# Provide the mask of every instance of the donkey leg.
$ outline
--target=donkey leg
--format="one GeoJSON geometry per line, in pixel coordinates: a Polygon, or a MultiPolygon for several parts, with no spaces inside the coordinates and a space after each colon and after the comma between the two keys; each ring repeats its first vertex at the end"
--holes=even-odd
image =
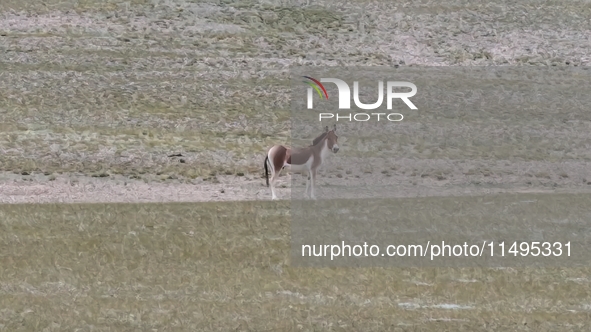
{"type": "Polygon", "coordinates": [[[306,178],[306,188],[304,193],[304,197],[306,198],[309,197],[309,193],[308,195],[310,184],[310,172],[306,172],[308,173],[304,173],[304,175],[306,178]]]}
{"type": "Polygon", "coordinates": [[[277,180],[279,174],[278,173],[282,170],[277,171],[273,158],[274,157],[272,153],[269,153],[269,160],[271,175],[270,184],[269,182],[272,196],[272,200],[276,200],[277,198],[275,191],[275,184],[277,180]]]}
{"type": "Polygon", "coordinates": [[[279,177],[280,172],[281,174],[282,169],[277,170],[279,171],[275,171],[275,170],[271,173],[273,173],[270,183],[270,185],[272,193],[272,200],[277,200],[278,198],[275,191],[275,185],[279,177]]]}
{"type": "Polygon", "coordinates": [[[311,188],[310,197],[312,200],[316,200],[315,193],[315,186],[317,171],[315,170],[313,170],[309,173],[311,173],[311,188]]]}

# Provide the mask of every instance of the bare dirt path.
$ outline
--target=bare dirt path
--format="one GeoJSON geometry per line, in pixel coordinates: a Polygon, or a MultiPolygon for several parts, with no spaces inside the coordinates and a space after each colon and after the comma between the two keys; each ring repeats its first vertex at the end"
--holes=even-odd
{"type": "MultiPolygon", "coordinates": [[[[363,175],[361,171],[349,172],[344,177],[338,170],[321,172],[317,184],[317,198],[422,197],[427,196],[464,196],[503,193],[535,192],[544,193],[576,193],[591,192],[591,186],[586,178],[590,178],[582,166],[577,163],[553,165],[549,163],[516,163],[509,165],[489,165],[497,174],[478,173],[470,174],[469,162],[456,164],[447,174],[429,173],[427,165],[435,166],[446,161],[423,160],[425,161],[414,161],[414,165],[420,170],[423,163],[425,171],[412,173],[403,169],[387,174],[379,173],[363,175]],[[511,175],[504,174],[504,168],[531,170],[511,175]],[[546,171],[541,175],[535,176],[535,169],[542,169],[546,171]],[[560,175],[570,173],[569,178],[560,175]]],[[[199,178],[191,181],[181,181],[171,180],[163,182],[131,179],[121,176],[114,176],[99,178],[80,175],[32,175],[26,176],[5,172],[0,174],[0,203],[103,203],[194,202],[270,200],[271,195],[264,178],[259,175],[233,176],[235,175],[217,176],[214,181],[199,178]]],[[[293,183],[291,175],[287,174],[281,177],[277,186],[277,193],[281,199],[290,199],[292,195],[292,184],[294,185],[294,198],[303,197],[304,179],[296,174],[293,183]]],[[[445,168],[440,165],[437,169],[445,168]]]]}

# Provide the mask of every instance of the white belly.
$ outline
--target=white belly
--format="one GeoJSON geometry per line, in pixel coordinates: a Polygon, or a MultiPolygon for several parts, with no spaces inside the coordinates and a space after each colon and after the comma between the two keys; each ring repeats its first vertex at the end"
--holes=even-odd
{"type": "Polygon", "coordinates": [[[293,173],[307,174],[310,170],[312,166],[314,159],[312,155],[305,164],[299,165],[290,165],[286,164],[285,168],[287,168],[293,173]]]}

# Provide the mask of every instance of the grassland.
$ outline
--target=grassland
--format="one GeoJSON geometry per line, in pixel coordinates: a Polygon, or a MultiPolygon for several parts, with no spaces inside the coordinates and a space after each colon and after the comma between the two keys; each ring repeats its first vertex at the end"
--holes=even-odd
{"type": "MultiPolygon", "coordinates": [[[[0,207],[0,247],[2,268],[0,274],[0,329],[8,331],[152,331],[319,331],[583,331],[589,328],[589,305],[591,301],[589,269],[547,268],[467,269],[435,268],[296,268],[290,266],[289,202],[224,202],[193,204],[110,204],[4,205],[0,207]]],[[[577,210],[581,207],[576,199],[566,203],[577,210]]],[[[430,199],[437,206],[437,198],[429,198],[424,206],[428,209],[430,199]]]]}
{"type": "MultiPolygon", "coordinates": [[[[587,56],[590,6],[583,2],[556,3],[548,2],[539,7],[537,1],[507,2],[383,2],[306,2],[158,1],[55,1],[3,1],[0,25],[0,62],[4,68],[0,74],[0,148],[0,171],[45,173],[74,172],[90,175],[110,174],[153,179],[155,173],[165,179],[172,175],[185,179],[208,177],[212,174],[260,173],[260,154],[274,142],[290,141],[289,68],[300,65],[323,66],[351,65],[374,66],[443,65],[588,66],[587,56]],[[166,156],[179,152],[185,155],[184,164],[166,156]]],[[[418,153],[401,157],[424,158],[418,153]]]]}
{"type": "MultiPolygon", "coordinates": [[[[503,269],[401,268],[297,268],[290,265],[290,201],[254,202],[270,194],[260,178],[263,152],[272,144],[291,140],[289,69],[298,66],[474,66],[589,67],[591,5],[584,1],[401,1],[177,1],[131,0],[26,1],[4,0],[0,3],[0,202],[42,202],[50,204],[0,204],[0,331],[12,331],[588,331],[591,306],[589,268],[507,268],[503,269]],[[178,200],[225,200],[217,203],[59,204],[55,202],[150,202],[178,200]]],[[[394,197],[453,196],[467,204],[459,195],[476,195],[502,191],[547,191],[546,207],[552,206],[553,192],[589,192],[589,115],[566,107],[555,112],[556,120],[540,117],[539,103],[517,113],[505,110],[506,121],[491,123],[455,109],[445,115],[427,111],[396,129],[388,146],[353,128],[344,128],[342,153],[349,161],[365,161],[335,168],[322,174],[318,192],[343,194],[343,188],[364,188],[366,181],[393,186],[394,197]],[[389,158],[377,158],[379,150],[387,150],[389,158]]],[[[562,199],[561,211],[584,211],[586,199],[562,199]]],[[[443,198],[423,198],[424,216],[435,216],[443,198]]],[[[461,215],[460,222],[483,214],[475,205],[472,214],[461,215]]]]}

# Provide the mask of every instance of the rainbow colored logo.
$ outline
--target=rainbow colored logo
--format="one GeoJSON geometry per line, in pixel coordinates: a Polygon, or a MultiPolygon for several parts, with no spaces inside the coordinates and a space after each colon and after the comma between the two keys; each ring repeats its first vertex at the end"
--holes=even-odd
{"type": "Polygon", "coordinates": [[[321,98],[326,98],[328,101],[328,95],[326,90],[320,81],[308,76],[301,76],[311,81],[301,81],[311,86],[312,88],[316,90],[316,91],[320,97],[321,98]],[[322,91],[324,94],[324,96],[323,96],[322,91]],[[322,89],[321,93],[320,89],[322,89]]]}

